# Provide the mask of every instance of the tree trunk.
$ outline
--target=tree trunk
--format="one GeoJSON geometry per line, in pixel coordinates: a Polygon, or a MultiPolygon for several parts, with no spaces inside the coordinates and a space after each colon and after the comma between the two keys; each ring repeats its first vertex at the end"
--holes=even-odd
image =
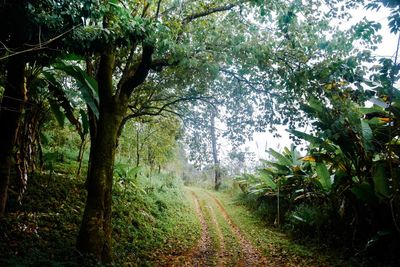
{"type": "MultiPolygon", "coordinates": [[[[115,57],[114,53],[111,49],[103,54],[98,65],[97,77],[99,97],[99,117],[97,122],[92,116],[90,131],[91,141],[89,165],[87,177],[86,186],[88,193],[84,213],[80,230],[77,241],[77,250],[84,254],[91,254],[103,263],[112,263],[111,220],[113,171],[117,144],[119,133],[123,119],[128,107],[129,98],[135,88],[144,82],[149,72],[152,54],[154,50],[151,46],[143,46],[143,47],[142,59],[132,76],[128,78],[116,95],[113,94],[113,74],[115,63],[115,57]]],[[[106,18],[103,27],[108,28],[108,22],[106,18]]]]}
{"type": "Polygon", "coordinates": [[[44,112],[42,103],[38,103],[28,95],[29,106],[29,110],[26,110],[21,118],[18,133],[18,135],[15,146],[17,150],[15,154],[16,174],[16,187],[15,189],[18,193],[18,202],[20,205],[28,183],[28,177],[36,170],[37,164],[37,155],[39,151],[40,127],[43,120],[44,112]]]}
{"type": "Polygon", "coordinates": [[[113,87],[112,76],[115,59],[113,53],[106,53],[101,56],[97,77],[99,93],[99,117],[96,121],[93,115],[90,131],[91,141],[89,165],[86,183],[86,188],[88,193],[83,217],[77,241],[77,250],[84,254],[90,254],[103,263],[108,263],[112,262],[111,216],[112,210],[112,196],[113,172],[118,133],[123,117],[127,109],[127,99],[122,100],[112,95],[113,87]]]}
{"type": "Polygon", "coordinates": [[[78,176],[79,176],[82,168],[83,158],[85,151],[86,143],[86,139],[84,135],[82,138],[81,136],[81,142],[80,146],[77,160],[79,164],[78,166],[77,175],[78,176]]]}
{"type": "Polygon", "coordinates": [[[7,67],[7,76],[5,85],[5,89],[2,100],[0,114],[0,126],[1,124],[0,133],[0,216],[4,215],[5,210],[8,197],[8,190],[10,179],[10,171],[12,166],[13,152],[16,140],[21,117],[23,110],[26,96],[25,83],[25,61],[19,56],[10,57],[7,67]]]}
{"type": "Polygon", "coordinates": [[[215,126],[215,120],[216,114],[213,110],[211,117],[211,124],[210,129],[212,145],[212,149],[215,177],[214,176],[215,180],[214,179],[215,185],[215,190],[219,190],[219,189],[221,185],[221,179],[220,166],[218,157],[217,142],[217,138],[215,126]]]}
{"type": "Polygon", "coordinates": [[[106,110],[100,113],[99,120],[97,126],[97,135],[90,148],[91,160],[86,184],[88,193],[84,214],[77,242],[77,247],[79,251],[85,254],[91,254],[104,263],[108,263],[112,261],[111,235],[111,218],[113,171],[117,139],[117,133],[124,114],[123,108],[115,102],[106,106],[106,110]]]}
{"type": "MultiPolygon", "coordinates": [[[[140,164],[140,125],[139,123],[136,129],[136,168],[138,168],[140,164]]],[[[135,180],[136,180],[138,176],[138,172],[136,172],[135,175],[135,180]]]]}

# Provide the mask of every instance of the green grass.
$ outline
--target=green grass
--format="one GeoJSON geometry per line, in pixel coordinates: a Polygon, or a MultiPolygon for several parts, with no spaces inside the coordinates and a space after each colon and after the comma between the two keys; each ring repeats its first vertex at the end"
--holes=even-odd
{"type": "Polygon", "coordinates": [[[217,221],[223,236],[225,249],[226,252],[229,257],[229,261],[225,263],[229,266],[237,266],[237,265],[241,251],[240,246],[235,234],[232,231],[232,229],[228,223],[221,214],[220,210],[215,202],[209,194],[207,193],[208,191],[199,188],[191,187],[190,190],[194,191],[201,201],[203,207],[205,205],[210,207],[206,211],[206,220],[211,233],[211,235],[213,242],[214,250],[217,251],[220,241],[217,232],[216,226],[211,220],[208,210],[212,208],[214,212],[216,220],[217,221]]]}
{"type": "Polygon", "coordinates": [[[211,206],[208,197],[203,190],[193,187],[191,187],[187,189],[194,192],[198,198],[199,203],[201,211],[203,212],[204,218],[208,228],[208,232],[210,236],[212,245],[211,251],[213,251],[213,256],[215,256],[210,259],[209,265],[215,266],[216,265],[218,260],[217,257],[218,250],[220,243],[220,242],[215,224],[213,222],[211,213],[210,208],[213,208],[215,214],[215,208],[211,206]]]}
{"type": "Polygon", "coordinates": [[[218,249],[220,245],[220,241],[218,235],[217,230],[214,223],[213,222],[210,208],[208,204],[210,204],[203,198],[199,199],[201,209],[204,215],[204,218],[206,222],[208,228],[208,232],[210,236],[211,240],[211,247],[212,245],[211,251],[213,251],[213,257],[209,260],[208,265],[212,266],[216,266],[217,265],[218,257],[217,259],[218,253],[218,249]]]}
{"type": "Polygon", "coordinates": [[[333,256],[329,257],[323,252],[312,246],[306,246],[298,244],[294,242],[284,234],[272,228],[267,226],[263,220],[237,201],[234,195],[226,193],[214,193],[222,202],[227,212],[233,221],[242,231],[243,235],[255,245],[266,256],[271,259],[291,263],[296,266],[324,266],[331,265],[344,266],[343,262],[337,260],[333,256]]]}
{"type": "Polygon", "coordinates": [[[50,174],[36,175],[29,180],[27,191],[24,197],[22,206],[17,205],[7,215],[0,223],[1,242],[0,243],[0,266],[72,266],[76,265],[76,257],[74,245],[83,211],[85,194],[83,179],[75,179],[66,175],[50,174]]]}
{"type": "MultiPolygon", "coordinates": [[[[232,231],[232,229],[221,214],[219,211],[216,216],[222,232],[225,244],[225,249],[227,253],[228,256],[229,254],[229,260],[227,263],[228,266],[237,266],[239,258],[239,256],[241,252],[238,240],[237,240],[236,236],[232,231]]],[[[215,203],[214,201],[214,206],[216,207],[215,203]]]]}
{"type": "MultiPolygon", "coordinates": [[[[117,181],[114,185],[113,200],[113,245],[116,266],[151,266],[157,264],[165,255],[178,254],[188,250],[195,244],[200,235],[200,227],[190,200],[185,195],[182,182],[178,179],[167,175],[160,175],[151,179],[144,177],[138,177],[137,185],[121,186],[117,181]]],[[[74,174],[68,175],[49,172],[45,174],[37,175],[29,180],[27,191],[24,198],[22,206],[15,206],[15,211],[11,210],[5,218],[1,219],[0,226],[0,266],[77,266],[77,262],[81,259],[75,249],[75,243],[83,211],[85,198],[84,178],[76,178],[74,174]]],[[[94,266],[95,262],[87,262],[87,266],[94,266]]],[[[85,265],[80,261],[79,265],[85,265]]]]}
{"type": "Polygon", "coordinates": [[[116,185],[114,194],[115,208],[114,224],[115,240],[116,264],[127,264],[128,261],[133,265],[148,265],[150,266],[163,261],[163,257],[169,255],[177,255],[182,254],[189,250],[196,242],[200,235],[200,226],[193,208],[188,197],[184,192],[183,185],[179,179],[166,175],[159,175],[150,179],[146,177],[138,177],[137,185],[142,190],[134,189],[128,192],[121,186],[116,185]]]}

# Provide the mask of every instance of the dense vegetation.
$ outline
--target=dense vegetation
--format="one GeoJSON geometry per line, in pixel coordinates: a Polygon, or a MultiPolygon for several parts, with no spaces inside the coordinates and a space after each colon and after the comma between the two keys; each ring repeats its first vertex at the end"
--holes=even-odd
{"type": "Polygon", "coordinates": [[[289,241],[272,241],[264,236],[254,241],[248,233],[249,227],[275,227],[308,247],[316,255],[315,244],[331,249],[341,260],[308,258],[310,263],[320,265],[374,265],[378,262],[388,266],[399,265],[400,233],[400,168],[399,129],[400,111],[398,45],[393,57],[376,57],[373,52],[383,41],[378,32],[382,23],[365,19],[346,28],[335,26],[347,21],[356,8],[388,12],[387,23],[392,33],[399,34],[400,4],[393,0],[360,1],[278,1],[242,0],[234,1],[116,0],[37,1],[19,0],[0,2],[0,221],[0,264],[8,266],[79,265],[163,265],[194,257],[194,261],[216,265],[273,262],[278,265],[286,249],[291,253],[286,266],[308,264],[299,259],[307,254],[289,241]],[[285,125],[293,138],[293,145],[280,151],[269,149],[270,158],[254,169],[247,166],[257,164],[242,147],[254,132],[268,130],[279,136],[277,125],[285,125]],[[226,200],[228,196],[253,209],[254,221],[239,207],[230,207],[227,213],[219,198],[226,200]],[[216,195],[186,188],[184,184],[210,186],[210,180],[214,189],[231,193],[216,195]],[[200,245],[209,257],[205,259],[193,252],[200,237],[200,245]],[[239,254],[237,243],[243,248],[239,254]],[[230,252],[233,258],[225,259],[230,252]]]}

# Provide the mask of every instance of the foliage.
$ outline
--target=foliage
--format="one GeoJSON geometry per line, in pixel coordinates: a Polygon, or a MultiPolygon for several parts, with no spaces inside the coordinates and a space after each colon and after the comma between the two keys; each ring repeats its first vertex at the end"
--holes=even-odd
{"type": "MultiPolygon", "coordinates": [[[[76,171],[70,169],[69,173],[63,174],[54,171],[36,175],[31,179],[22,206],[1,220],[0,264],[7,266],[76,266],[79,262],[79,266],[93,266],[97,263],[90,258],[84,259],[79,257],[74,248],[75,239],[78,232],[85,198],[84,180],[69,176],[76,171]]],[[[157,262],[157,255],[179,253],[187,250],[197,239],[199,228],[195,215],[192,211],[183,192],[181,181],[174,177],[163,174],[149,178],[141,175],[135,180],[133,172],[128,173],[127,177],[119,178],[117,174],[114,186],[114,212],[115,220],[113,225],[114,237],[114,245],[117,251],[116,265],[128,264],[135,265],[157,262]],[[126,178],[132,183],[126,184],[126,178]],[[171,243],[175,243],[175,247],[170,247],[171,243]]]]}
{"type": "Polygon", "coordinates": [[[166,166],[175,155],[177,146],[177,142],[181,135],[181,126],[179,121],[175,118],[171,116],[164,116],[160,117],[145,117],[136,121],[132,120],[126,124],[122,133],[119,147],[117,153],[117,162],[125,162],[129,164],[133,164],[137,167],[148,167],[150,172],[161,171],[161,168],[166,166]]]}
{"type": "Polygon", "coordinates": [[[126,184],[126,179],[117,178],[115,181],[113,198],[114,204],[114,213],[115,219],[113,223],[115,248],[117,253],[116,258],[116,264],[127,264],[138,265],[146,262],[157,261],[157,253],[168,254],[184,252],[194,243],[198,236],[199,229],[192,226],[197,225],[196,216],[191,209],[184,194],[181,180],[166,174],[160,174],[155,176],[147,177],[139,175],[135,180],[134,172],[128,176],[130,179],[130,183],[126,184]],[[168,247],[168,245],[174,243],[174,247],[168,247]]]}
{"type": "MultiPolygon", "coordinates": [[[[52,110],[63,130],[56,127],[54,121],[48,123],[41,134],[44,165],[52,178],[57,173],[71,174],[76,167],[77,147],[82,146],[90,127],[93,147],[100,144],[90,158],[100,155],[89,174],[88,189],[97,187],[93,181],[105,184],[93,171],[107,165],[100,160],[108,160],[109,181],[114,181],[116,246],[121,256],[134,252],[129,260],[136,261],[143,251],[162,244],[161,240],[172,236],[177,221],[188,228],[189,220],[173,217],[173,213],[187,214],[188,210],[179,191],[181,187],[170,175],[154,175],[157,166],[159,171],[168,164],[176,150],[181,124],[169,114],[182,118],[186,126],[192,124],[193,131],[188,131],[193,150],[205,163],[208,141],[205,134],[209,127],[210,110],[218,110],[220,122],[227,126],[220,134],[238,144],[243,143],[255,129],[264,129],[266,125],[289,124],[293,135],[310,143],[307,155],[301,158],[295,147],[279,152],[270,150],[273,161],[267,161],[256,175],[244,175],[238,182],[246,194],[255,196],[257,208],[278,224],[286,220],[295,235],[311,234],[315,228],[319,239],[330,230],[359,250],[369,252],[400,229],[399,164],[399,136],[400,96],[395,86],[399,70],[397,60],[382,59],[376,62],[372,55],[381,39],[377,34],[380,23],[364,20],[345,31],[340,31],[330,25],[331,18],[345,19],[334,2],[329,11],[324,12],[324,1],[236,1],[138,1],[98,1],[94,0],[70,1],[21,1],[14,5],[5,0],[0,6],[1,71],[6,74],[4,60],[20,54],[29,65],[25,75],[27,88],[32,96],[40,90],[45,109],[52,110]],[[112,178],[114,150],[124,124],[117,167],[112,178]],[[361,103],[373,96],[380,99],[383,107],[364,108],[361,103]],[[314,126],[311,132],[303,133],[294,128],[310,123],[314,126]],[[67,117],[81,137],[80,143],[70,124],[64,122],[67,117]],[[107,138],[112,129],[117,137],[107,138]],[[365,63],[379,63],[370,69],[365,63]],[[356,48],[355,44],[363,44],[363,49],[356,48]],[[323,217],[320,210],[330,211],[323,217]],[[129,119],[135,119],[133,124],[126,124],[129,119]],[[97,136],[96,129],[104,130],[97,136]],[[135,243],[143,239],[149,242],[135,243]]],[[[381,0],[369,3],[366,8],[379,9],[381,5],[390,8],[389,25],[392,32],[397,33],[399,24],[398,2],[381,0]]],[[[111,210],[108,203],[97,206],[96,215],[111,210]]],[[[23,214],[23,228],[38,221],[23,214]]],[[[349,1],[343,4],[343,13],[360,1],[349,1]]],[[[33,262],[43,261],[41,251],[33,262]]],[[[0,88],[4,86],[4,73],[0,78],[0,88]]]]}
{"type": "MultiPolygon", "coordinates": [[[[398,124],[392,123],[398,119],[397,97],[393,96],[391,104],[385,104],[384,107],[374,106],[370,108],[362,108],[341,91],[347,88],[337,88],[330,98],[330,106],[326,106],[320,101],[313,99],[302,108],[308,116],[314,119],[315,133],[311,134],[290,130],[292,134],[309,142],[307,155],[303,157],[295,156],[296,164],[289,150],[285,149],[283,153],[271,151],[276,161],[267,162],[268,168],[262,169],[259,176],[246,176],[238,182],[245,185],[247,194],[257,194],[259,201],[274,203],[268,196],[278,197],[287,202],[286,228],[299,237],[307,236],[326,240],[326,233],[330,233],[332,243],[341,242],[334,237],[343,236],[343,241],[351,242],[357,249],[370,256],[383,248],[382,240],[395,240],[398,223],[397,195],[394,190],[398,185],[398,171],[397,160],[399,156],[397,146],[398,124]],[[287,183],[297,177],[298,183],[287,183]],[[262,172],[267,173],[268,180],[264,178],[262,172]],[[371,245],[379,242],[381,247],[371,245]],[[281,190],[277,191],[277,186],[281,186],[281,190]],[[301,174],[296,175],[295,169],[301,174]]],[[[386,255],[387,259],[394,260],[395,255],[386,255]]],[[[390,241],[391,246],[400,246],[390,241]]]]}
{"type": "MultiPolygon", "coordinates": [[[[64,127],[60,127],[53,119],[46,122],[43,126],[41,134],[41,141],[43,157],[43,168],[50,171],[55,171],[59,173],[70,174],[74,173],[78,167],[78,152],[81,141],[73,126],[68,123],[64,127]]],[[[88,153],[84,153],[85,162],[84,166],[86,167],[89,158],[88,153]]]]}
{"type": "MultiPolygon", "coordinates": [[[[229,194],[226,192],[215,193],[222,202],[227,212],[237,226],[241,229],[243,234],[261,251],[271,260],[277,262],[283,262],[297,266],[322,266],[326,265],[339,266],[347,266],[346,261],[337,254],[333,249],[325,250],[323,246],[319,246],[310,242],[305,242],[301,244],[292,241],[289,236],[270,226],[270,224],[265,222],[265,217],[269,214],[258,214],[262,216],[255,216],[253,209],[248,210],[248,204],[255,204],[251,201],[249,202],[250,195],[243,195],[229,194]]],[[[264,210],[268,212],[271,210],[264,210]]]]}
{"type": "Polygon", "coordinates": [[[84,203],[85,194],[82,180],[76,180],[69,176],[51,172],[47,174],[35,175],[28,185],[22,206],[17,210],[10,213],[10,215],[3,219],[1,225],[1,264],[7,266],[41,266],[45,265],[60,266],[74,266],[77,261],[76,255],[74,255],[74,246],[75,238],[80,222],[80,218],[84,203]]]}

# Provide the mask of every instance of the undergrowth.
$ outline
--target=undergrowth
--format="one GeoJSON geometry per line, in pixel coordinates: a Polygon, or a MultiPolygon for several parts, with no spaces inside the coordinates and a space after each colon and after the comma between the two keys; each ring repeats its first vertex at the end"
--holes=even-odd
{"type": "Polygon", "coordinates": [[[150,178],[144,177],[138,177],[136,186],[132,186],[128,191],[123,184],[117,182],[114,186],[114,201],[115,205],[113,218],[116,260],[116,264],[135,265],[151,265],[152,262],[163,261],[158,258],[164,255],[181,254],[189,249],[193,245],[200,235],[200,228],[198,224],[196,216],[189,204],[183,189],[183,185],[182,181],[169,175],[157,175],[150,178]]]}
{"type": "MultiPolygon", "coordinates": [[[[79,228],[85,201],[84,179],[69,175],[50,172],[44,174],[37,174],[29,180],[28,187],[21,205],[14,207],[0,223],[0,266],[93,266],[98,264],[87,258],[82,258],[75,249],[75,243],[79,228]]],[[[199,234],[198,222],[184,194],[183,185],[180,180],[171,176],[161,174],[153,177],[137,176],[135,183],[125,184],[115,178],[113,197],[113,237],[116,266],[151,266],[153,262],[157,262],[162,255],[167,254],[179,253],[186,250],[193,245],[199,234]]]]}
{"type": "Polygon", "coordinates": [[[244,235],[269,258],[295,266],[328,266],[326,265],[344,266],[342,260],[333,257],[335,255],[331,250],[328,254],[322,252],[311,243],[309,246],[293,242],[287,235],[271,227],[266,217],[262,215],[262,210],[255,211],[254,209],[249,209],[249,206],[256,207],[256,205],[247,199],[238,196],[234,191],[230,190],[216,194],[223,203],[227,212],[238,227],[242,230],[244,235]]]}

